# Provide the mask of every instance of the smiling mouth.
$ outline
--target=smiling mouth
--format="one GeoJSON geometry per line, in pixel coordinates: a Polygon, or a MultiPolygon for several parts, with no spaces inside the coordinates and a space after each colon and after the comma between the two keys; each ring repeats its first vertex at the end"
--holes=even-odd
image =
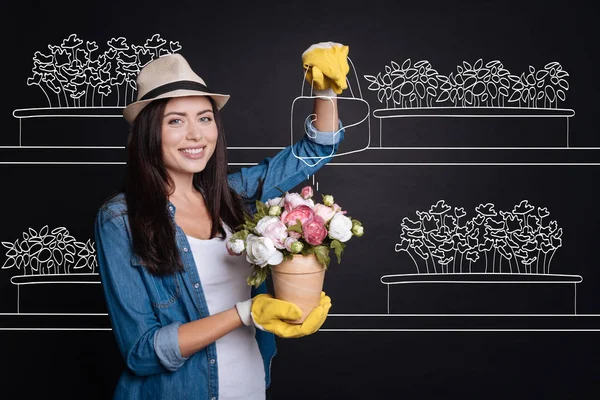
{"type": "Polygon", "coordinates": [[[178,150],[180,151],[187,154],[199,154],[203,152],[204,148],[205,147],[200,147],[202,148],[194,148],[182,149],[178,150]]]}

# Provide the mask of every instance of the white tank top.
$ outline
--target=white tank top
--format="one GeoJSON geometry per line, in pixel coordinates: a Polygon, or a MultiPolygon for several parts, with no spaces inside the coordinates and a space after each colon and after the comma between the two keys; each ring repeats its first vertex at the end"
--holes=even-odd
{"type": "MultiPolygon", "coordinates": [[[[203,240],[187,236],[198,271],[210,315],[215,314],[234,307],[237,302],[247,300],[251,297],[251,286],[247,285],[246,278],[250,275],[251,270],[244,256],[230,256],[226,248],[225,241],[218,238],[203,240]]],[[[255,336],[255,326],[242,326],[229,333],[216,341],[219,390],[219,400],[264,400],[266,396],[266,390],[264,366],[255,336]]],[[[228,238],[231,233],[227,231],[228,238]]]]}

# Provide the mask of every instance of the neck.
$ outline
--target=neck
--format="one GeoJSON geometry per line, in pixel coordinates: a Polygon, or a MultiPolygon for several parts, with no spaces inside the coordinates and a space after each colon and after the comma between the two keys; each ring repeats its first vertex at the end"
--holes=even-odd
{"type": "Polygon", "coordinates": [[[169,197],[170,200],[175,199],[183,199],[181,200],[189,199],[197,195],[197,191],[194,186],[193,181],[193,174],[170,174],[172,185],[170,188],[171,193],[169,197]]]}

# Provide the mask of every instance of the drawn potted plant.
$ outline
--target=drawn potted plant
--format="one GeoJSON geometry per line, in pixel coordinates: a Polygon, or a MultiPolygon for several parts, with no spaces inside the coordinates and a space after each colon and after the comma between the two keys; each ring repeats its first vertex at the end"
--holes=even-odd
{"type": "Polygon", "coordinates": [[[550,273],[555,252],[562,246],[562,230],[555,220],[548,221],[549,211],[544,207],[535,207],[526,200],[522,200],[509,211],[496,211],[494,203],[479,204],[469,220],[464,207],[451,207],[442,199],[425,211],[416,211],[417,219],[403,217],[399,237],[394,246],[394,252],[408,254],[415,270],[382,276],[381,281],[390,288],[407,283],[470,284],[500,283],[513,285],[522,283],[565,284],[576,284],[582,281],[582,276],[550,273]]]}
{"type": "Polygon", "coordinates": [[[129,45],[124,37],[112,38],[106,42],[109,48],[94,58],[94,54],[100,49],[95,41],[84,41],[75,34],[71,34],[58,45],[49,45],[50,54],[36,51],[33,58],[33,75],[27,79],[27,86],[38,86],[43,92],[50,107],[92,107],[125,106],[135,99],[135,76],[140,69],[154,58],[179,51],[181,47],[178,42],[167,41],[157,34],[146,40],[143,46],[129,45]],[[104,102],[112,94],[116,94],[114,101],[104,102]],[[56,104],[53,100],[55,94],[57,98],[56,104]]]}
{"type": "Polygon", "coordinates": [[[503,107],[507,98],[510,103],[517,102],[520,107],[537,107],[541,104],[547,108],[557,108],[557,100],[565,101],[569,85],[566,79],[569,75],[558,62],[547,63],[542,70],[536,71],[535,66],[529,66],[528,72],[517,75],[510,73],[499,60],[493,60],[486,63],[481,58],[472,63],[465,61],[448,75],[441,74],[426,60],[421,60],[412,65],[409,57],[401,65],[393,61],[384,67],[384,72],[376,75],[363,75],[369,83],[368,89],[377,93],[377,100],[388,108],[433,107],[451,104],[455,107],[473,107],[484,106],[503,107]]]}
{"type": "Polygon", "coordinates": [[[155,58],[180,51],[181,47],[178,41],[167,41],[158,34],[154,34],[141,45],[131,44],[123,37],[113,37],[106,42],[107,48],[101,49],[95,41],[85,41],[76,34],[71,34],[58,45],[48,45],[48,51],[35,51],[33,58],[32,74],[27,80],[27,86],[38,86],[43,93],[48,107],[25,108],[13,110],[13,117],[20,119],[18,145],[23,146],[23,121],[27,121],[28,129],[35,129],[37,124],[44,124],[43,119],[32,117],[122,117],[122,109],[135,100],[137,90],[135,78],[140,69],[155,58]]]}
{"type": "Polygon", "coordinates": [[[515,102],[526,107],[534,107],[557,108],[557,100],[565,101],[566,97],[566,92],[569,88],[569,84],[565,78],[570,75],[567,72],[562,70],[562,66],[557,62],[552,62],[545,65],[544,69],[536,70],[533,66],[529,66],[528,74],[522,73],[519,77],[510,76],[514,83],[512,87],[513,93],[508,102],[515,102]]]}
{"type": "Polygon", "coordinates": [[[2,242],[5,252],[6,259],[2,265],[2,270],[9,269],[17,270],[20,274],[11,276],[11,283],[17,287],[17,310],[26,294],[35,298],[35,288],[43,286],[45,291],[50,286],[55,286],[64,298],[65,285],[100,284],[99,276],[97,272],[97,264],[94,243],[89,240],[82,242],[76,240],[65,227],[58,227],[51,230],[47,225],[38,230],[31,228],[22,233],[22,238],[17,239],[13,242],[2,242]]]}
{"type": "Polygon", "coordinates": [[[423,106],[431,107],[433,102],[437,95],[438,80],[436,80],[437,72],[426,59],[418,61],[412,65],[410,57],[400,65],[392,60],[390,66],[384,66],[385,74],[380,73],[376,76],[368,75],[363,76],[370,84],[368,88],[377,92],[378,101],[382,102],[385,100],[387,108],[391,103],[394,108],[422,107],[423,106]]]}
{"type": "Polygon", "coordinates": [[[465,61],[456,66],[456,70],[446,74],[440,73],[426,59],[413,63],[409,58],[400,64],[394,61],[384,67],[382,72],[362,75],[369,84],[368,89],[376,93],[377,100],[383,104],[383,108],[374,109],[373,116],[379,119],[380,131],[383,132],[383,119],[408,117],[467,117],[496,116],[521,117],[525,115],[533,117],[573,117],[573,110],[558,109],[558,100],[565,101],[569,85],[566,79],[569,75],[558,62],[548,62],[543,69],[538,70],[533,66],[529,66],[528,71],[520,74],[512,74],[498,59],[485,62],[481,57],[472,63],[465,61]]]}

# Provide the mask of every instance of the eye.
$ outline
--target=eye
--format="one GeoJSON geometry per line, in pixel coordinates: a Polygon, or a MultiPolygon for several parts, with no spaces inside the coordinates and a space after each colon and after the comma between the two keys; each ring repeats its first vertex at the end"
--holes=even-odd
{"type": "Polygon", "coordinates": [[[170,119],[168,122],[169,125],[175,125],[183,123],[182,119],[178,118],[172,118],[174,119],[170,119]]]}
{"type": "Polygon", "coordinates": [[[203,122],[207,123],[212,121],[213,119],[209,116],[203,116],[199,118],[200,123],[201,122],[203,122]]]}

